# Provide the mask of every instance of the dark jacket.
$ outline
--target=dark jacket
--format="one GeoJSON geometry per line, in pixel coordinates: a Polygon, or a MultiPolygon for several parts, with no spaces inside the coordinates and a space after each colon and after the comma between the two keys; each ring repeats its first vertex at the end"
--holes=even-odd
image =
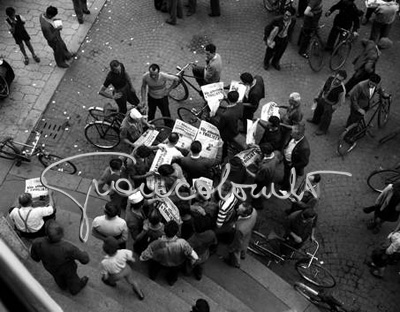
{"type": "MultiPolygon", "coordinates": [[[[264,41],[267,42],[267,40],[270,34],[275,27],[278,27],[279,29],[278,33],[282,30],[284,26],[283,15],[281,16],[276,17],[265,27],[264,34],[264,41]]],[[[293,32],[296,21],[295,17],[292,17],[291,20],[287,34],[287,39],[290,40],[293,32]]]]}
{"type": "Polygon", "coordinates": [[[332,13],[337,10],[340,12],[335,16],[333,25],[349,30],[352,28],[353,31],[357,31],[360,26],[359,15],[359,11],[357,7],[354,2],[349,2],[348,4],[342,0],[341,0],[330,8],[328,12],[332,13]]]}
{"type": "MultiPolygon", "coordinates": [[[[304,168],[308,165],[309,161],[310,153],[310,147],[308,141],[305,136],[294,148],[292,152],[291,159],[291,167],[295,168],[297,177],[298,176],[302,176],[304,173],[304,168]]],[[[286,150],[286,145],[285,148],[286,150]]]]}
{"type": "Polygon", "coordinates": [[[261,99],[265,97],[265,89],[264,82],[262,77],[258,75],[254,76],[254,78],[256,80],[256,84],[250,90],[248,94],[248,97],[243,98],[243,103],[248,103],[252,105],[251,109],[255,111],[258,109],[258,106],[261,99]]]}

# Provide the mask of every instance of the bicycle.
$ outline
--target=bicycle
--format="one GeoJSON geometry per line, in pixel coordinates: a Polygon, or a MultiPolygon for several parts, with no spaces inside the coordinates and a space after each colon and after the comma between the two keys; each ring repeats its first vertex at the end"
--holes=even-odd
{"type": "MultiPolygon", "coordinates": [[[[107,105],[103,108],[99,107],[89,107],[88,112],[87,123],[84,130],[86,139],[93,145],[102,149],[112,149],[119,145],[120,141],[120,129],[122,121],[125,115],[117,112],[116,110],[108,108],[107,105]]],[[[164,125],[165,122],[173,124],[174,123],[173,119],[166,117],[161,117],[148,122],[151,124],[155,124],[155,129],[159,132],[153,144],[157,144],[163,142],[173,130],[169,127],[164,125]]]]}
{"type": "Polygon", "coordinates": [[[383,128],[388,121],[389,117],[392,98],[390,94],[385,92],[382,88],[377,89],[378,99],[370,105],[370,109],[371,108],[377,107],[374,112],[372,116],[366,124],[365,117],[361,118],[358,123],[354,123],[347,127],[341,135],[340,135],[337,147],[337,151],[339,155],[343,156],[347,154],[353,150],[356,145],[356,141],[360,139],[365,136],[367,132],[372,136],[368,131],[371,126],[372,128],[372,122],[377,114],[378,128],[383,128]]]}
{"type": "MultiPolygon", "coordinates": [[[[45,168],[56,162],[63,159],[63,158],[56,155],[50,153],[45,150],[45,146],[43,143],[40,147],[38,144],[41,136],[41,133],[38,132],[33,132],[36,134],[32,144],[27,144],[20,142],[14,140],[13,138],[9,137],[0,142],[0,157],[5,159],[16,160],[16,166],[20,166],[24,162],[31,162],[31,158],[36,155],[41,163],[45,168]]],[[[76,173],[77,169],[73,163],[68,161],[61,164],[52,168],[54,170],[67,173],[72,174],[76,173]]]]}
{"type": "Polygon", "coordinates": [[[319,307],[326,309],[332,312],[353,312],[360,311],[360,308],[354,309],[349,309],[344,306],[344,303],[335,298],[334,296],[325,289],[317,290],[305,284],[297,281],[294,285],[294,289],[300,293],[304,297],[312,303],[319,307]]]}
{"type": "Polygon", "coordinates": [[[320,25],[315,29],[313,30],[311,36],[308,48],[308,62],[311,68],[314,72],[319,72],[322,68],[324,64],[323,65],[324,53],[324,45],[322,40],[319,34],[319,29],[321,29],[326,25],[320,25]]]}
{"type": "Polygon", "coordinates": [[[268,238],[258,231],[253,231],[248,250],[255,254],[269,259],[267,266],[269,266],[273,259],[277,264],[289,260],[298,260],[295,264],[296,270],[301,277],[316,286],[327,288],[335,287],[336,281],[332,274],[327,269],[322,266],[323,262],[318,260],[319,259],[315,256],[319,248],[319,243],[314,240],[315,247],[313,252],[304,252],[301,250],[296,249],[285,243],[282,238],[279,238],[276,234],[272,233],[268,238]],[[275,240],[278,239],[280,245],[292,252],[288,257],[282,256],[275,251],[271,244],[275,240]],[[295,257],[296,253],[300,255],[300,257],[295,257]]]}
{"type": "Polygon", "coordinates": [[[377,192],[382,192],[385,187],[389,184],[392,184],[398,181],[400,181],[400,163],[398,163],[395,167],[387,169],[380,168],[380,169],[372,171],[370,174],[367,179],[367,183],[369,187],[373,190],[377,192]]]}
{"type": "Polygon", "coordinates": [[[263,5],[266,10],[270,12],[274,12],[277,14],[284,14],[285,10],[290,7],[293,7],[293,0],[263,0],[263,5]]]}
{"type": "Polygon", "coordinates": [[[354,35],[352,31],[337,27],[341,32],[338,42],[335,46],[330,58],[329,66],[332,71],[335,71],[339,69],[344,66],[349,56],[352,47],[352,43],[356,37],[354,35]]]}
{"type": "Polygon", "coordinates": [[[175,74],[179,79],[179,81],[177,85],[170,91],[169,96],[171,98],[179,102],[183,101],[187,99],[189,95],[189,92],[188,85],[191,86],[203,99],[203,94],[200,88],[198,88],[185,77],[196,78],[193,76],[185,74],[185,72],[188,68],[194,64],[196,63],[192,62],[191,62],[187,64],[182,68],[178,66],[176,67],[178,71],[179,72],[175,74]]]}

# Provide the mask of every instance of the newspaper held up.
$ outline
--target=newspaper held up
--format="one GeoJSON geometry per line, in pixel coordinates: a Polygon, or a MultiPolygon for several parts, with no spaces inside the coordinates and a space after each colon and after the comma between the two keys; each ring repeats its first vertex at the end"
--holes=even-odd
{"type": "Polygon", "coordinates": [[[157,208],[164,219],[168,222],[172,220],[176,221],[179,224],[183,223],[182,222],[179,211],[175,204],[172,202],[170,198],[166,197],[164,199],[157,204],[157,208]]]}
{"type": "Polygon", "coordinates": [[[230,87],[229,92],[232,91],[236,91],[239,93],[239,97],[238,102],[243,102],[244,97],[246,92],[246,86],[241,82],[232,80],[230,84],[230,87]]]}
{"type": "Polygon", "coordinates": [[[135,142],[135,146],[142,146],[140,145],[150,146],[153,144],[159,133],[159,131],[155,129],[147,129],[135,142]]]}
{"type": "Polygon", "coordinates": [[[208,84],[200,87],[203,93],[203,95],[210,109],[210,115],[211,117],[215,116],[216,113],[219,106],[220,100],[221,100],[225,97],[224,88],[224,84],[223,82],[220,82],[216,83],[208,84]]]}
{"type": "Polygon", "coordinates": [[[172,131],[177,133],[179,136],[179,140],[176,145],[177,147],[185,149],[190,149],[191,144],[195,139],[198,129],[195,127],[178,119],[177,119],[174,126],[172,131]]]}
{"type": "Polygon", "coordinates": [[[221,140],[219,131],[217,127],[205,121],[201,121],[195,140],[199,141],[202,145],[202,150],[200,156],[208,158],[215,159],[217,155],[218,150],[221,146],[221,140]]]}

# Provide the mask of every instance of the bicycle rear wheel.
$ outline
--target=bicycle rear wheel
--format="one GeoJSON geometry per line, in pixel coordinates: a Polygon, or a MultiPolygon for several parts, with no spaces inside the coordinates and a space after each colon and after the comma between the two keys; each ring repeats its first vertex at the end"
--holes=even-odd
{"type": "Polygon", "coordinates": [[[0,77],[0,99],[8,97],[10,93],[9,90],[9,86],[6,80],[1,76],[0,77]]]}
{"type": "Polygon", "coordinates": [[[313,262],[309,265],[309,260],[308,258],[302,259],[297,262],[295,266],[298,273],[306,280],[314,285],[325,288],[330,288],[335,286],[336,284],[335,278],[333,276],[329,271],[317,263],[313,262]]]}
{"type": "Polygon", "coordinates": [[[13,160],[19,158],[19,154],[21,153],[19,149],[13,145],[12,140],[11,138],[7,138],[1,142],[0,145],[0,157],[3,158],[13,160]]]}
{"type": "Polygon", "coordinates": [[[309,59],[308,57],[309,64],[311,68],[314,72],[318,72],[322,69],[323,65],[323,48],[321,40],[316,36],[313,36],[310,41],[309,46],[309,59]]]}
{"type": "MultiPolygon", "coordinates": [[[[75,174],[77,170],[76,166],[71,162],[67,161],[64,162],[52,168],[52,170],[63,172],[69,174],[75,174]]],[[[39,160],[45,168],[56,162],[63,159],[63,158],[56,155],[50,154],[42,154],[38,156],[39,160]]]]}
{"type": "Polygon", "coordinates": [[[337,150],[338,154],[342,156],[344,156],[353,150],[356,142],[365,132],[364,130],[359,128],[361,127],[359,123],[354,123],[344,130],[344,131],[340,136],[338,141],[337,150]]]}
{"type": "Polygon", "coordinates": [[[397,171],[393,169],[387,169],[383,170],[376,170],[374,171],[368,176],[367,181],[368,186],[373,190],[377,192],[382,192],[385,187],[389,184],[392,184],[400,179],[400,172],[397,171]]]}
{"type": "Polygon", "coordinates": [[[383,128],[386,124],[388,122],[390,111],[391,102],[391,98],[390,96],[386,97],[381,96],[381,102],[380,107],[378,113],[378,126],[379,128],[383,128]]]}
{"type": "Polygon", "coordinates": [[[198,128],[200,126],[201,120],[198,116],[189,109],[185,107],[182,107],[178,109],[178,115],[179,119],[189,124],[198,128]]]}
{"type": "Polygon", "coordinates": [[[330,62],[329,64],[331,71],[335,71],[343,67],[346,62],[351,50],[351,43],[348,41],[342,41],[337,45],[332,54],[330,58],[330,62]]]}
{"type": "Polygon", "coordinates": [[[179,83],[170,91],[169,96],[171,98],[178,102],[186,100],[188,98],[189,92],[188,88],[185,82],[181,79],[179,83]]]}
{"type": "Polygon", "coordinates": [[[85,136],[88,141],[95,146],[102,149],[111,149],[117,146],[120,142],[119,129],[115,127],[113,127],[111,123],[104,121],[96,121],[91,123],[90,123],[85,126],[85,136]]]}
{"type": "Polygon", "coordinates": [[[175,121],[171,118],[165,117],[160,117],[162,118],[157,118],[151,121],[149,121],[149,123],[154,125],[156,130],[160,132],[159,133],[156,138],[153,144],[154,145],[156,145],[165,141],[169,136],[172,131],[173,126],[175,121]]]}

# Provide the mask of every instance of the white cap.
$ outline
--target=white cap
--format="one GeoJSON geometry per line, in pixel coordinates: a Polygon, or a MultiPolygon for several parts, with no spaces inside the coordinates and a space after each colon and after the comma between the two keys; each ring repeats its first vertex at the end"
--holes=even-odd
{"type": "Polygon", "coordinates": [[[145,199],[144,198],[140,191],[138,191],[134,193],[129,196],[128,199],[130,203],[135,204],[140,202],[145,199]]]}
{"type": "Polygon", "coordinates": [[[129,116],[133,119],[139,119],[143,117],[141,113],[135,108],[134,108],[130,110],[129,116]]]}

